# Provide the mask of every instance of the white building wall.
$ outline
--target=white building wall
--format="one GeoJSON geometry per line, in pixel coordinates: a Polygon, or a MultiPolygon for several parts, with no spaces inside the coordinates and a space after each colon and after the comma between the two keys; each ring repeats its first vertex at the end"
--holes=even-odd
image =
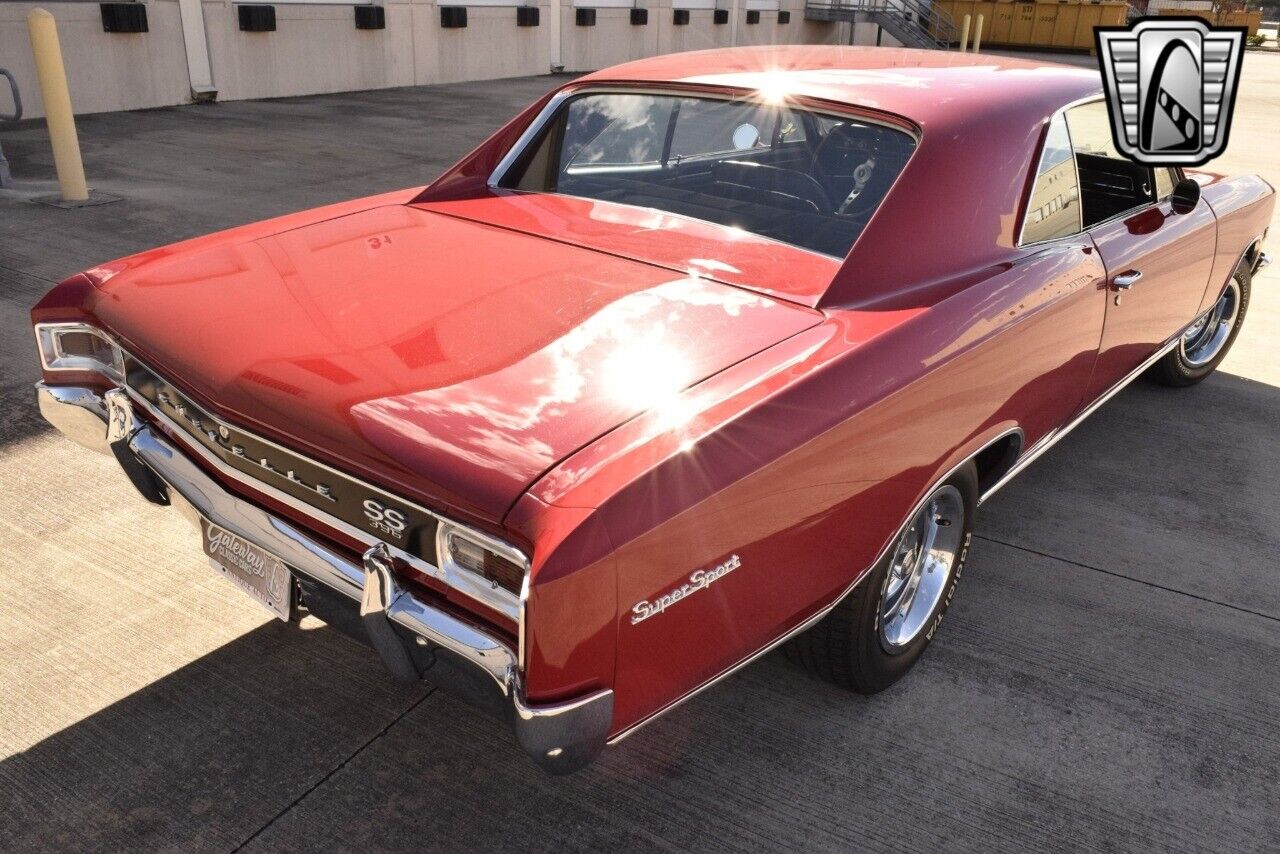
{"type": "MultiPolygon", "coordinates": [[[[191,100],[177,1],[173,0],[154,0],[148,4],[149,34],[110,34],[103,32],[98,3],[50,3],[46,5],[56,17],[74,110],[80,113],[111,111],[173,105],[191,100]]],[[[41,4],[0,2],[0,66],[11,70],[19,85],[27,118],[43,116],[43,106],[38,89],[26,22],[27,13],[41,4]]],[[[0,97],[8,104],[7,90],[0,97]]]]}
{"type": "MultiPolygon", "coordinates": [[[[188,7],[202,9],[203,36],[218,100],[280,97],[548,73],[557,58],[566,71],[586,71],[661,53],[749,44],[792,43],[848,43],[848,25],[805,22],[802,0],[648,0],[649,23],[640,27],[630,23],[631,0],[598,0],[596,26],[576,27],[573,0],[540,0],[541,19],[538,27],[517,27],[515,5],[494,5],[505,0],[478,0],[485,5],[469,6],[467,28],[443,29],[435,0],[384,0],[386,30],[356,30],[352,6],[327,3],[276,5],[277,30],[269,33],[240,32],[236,5],[229,0],[187,1],[188,7]],[[712,3],[731,9],[729,24],[714,25],[712,3]],[[674,8],[690,8],[690,24],[677,26],[672,22],[674,8]],[[760,24],[746,25],[746,10],[760,6],[760,24]],[[789,24],[777,24],[777,7],[792,12],[789,24]]],[[[57,20],[75,111],[85,113],[169,106],[191,101],[191,83],[178,0],[147,0],[148,34],[104,34],[98,3],[47,3],[57,20]]],[[[39,3],[0,2],[0,66],[11,70],[19,82],[28,118],[43,115],[26,29],[26,14],[39,3]]],[[[586,7],[593,0],[575,0],[586,7]]]]}

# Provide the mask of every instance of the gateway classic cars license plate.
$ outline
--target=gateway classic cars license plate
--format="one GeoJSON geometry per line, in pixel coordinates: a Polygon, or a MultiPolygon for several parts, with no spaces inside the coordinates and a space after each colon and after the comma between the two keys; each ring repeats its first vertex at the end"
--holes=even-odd
{"type": "Polygon", "coordinates": [[[212,566],[237,586],[285,622],[290,618],[293,586],[291,574],[287,566],[280,560],[262,549],[206,520],[202,520],[203,546],[212,566]]]}

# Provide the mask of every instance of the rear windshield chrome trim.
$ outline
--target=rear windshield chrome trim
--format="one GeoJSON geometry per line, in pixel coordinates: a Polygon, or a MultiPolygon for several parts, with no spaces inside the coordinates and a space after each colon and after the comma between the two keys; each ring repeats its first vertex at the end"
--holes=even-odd
{"type": "MultiPolygon", "coordinates": [[[[712,100],[757,102],[769,106],[777,105],[777,101],[763,95],[757,90],[743,89],[732,94],[704,89],[688,84],[626,86],[603,83],[572,86],[556,93],[505,154],[489,176],[487,183],[491,190],[514,191],[500,186],[508,172],[533,141],[540,137],[543,130],[566,101],[579,96],[602,94],[632,94],[698,98],[712,100]]],[[[807,112],[852,118],[907,134],[918,148],[921,134],[918,127],[905,119],[858,105],[820,102],[801,96],[792,101],[793,108],[807,112]]]]}

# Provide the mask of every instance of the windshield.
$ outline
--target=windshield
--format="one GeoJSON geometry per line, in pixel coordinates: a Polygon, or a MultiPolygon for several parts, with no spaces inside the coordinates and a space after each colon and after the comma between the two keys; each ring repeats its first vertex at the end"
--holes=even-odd
{"type": "Polygon", "coordinates": [[[502,178],[500,187],[533,192],[550,192],[662,210],[736,228],[836,257],[845,255],[907,161],[916,143],[908,133],[871,122],[748,101],[652,94],[598,93],[568,99],[502,178]]]}

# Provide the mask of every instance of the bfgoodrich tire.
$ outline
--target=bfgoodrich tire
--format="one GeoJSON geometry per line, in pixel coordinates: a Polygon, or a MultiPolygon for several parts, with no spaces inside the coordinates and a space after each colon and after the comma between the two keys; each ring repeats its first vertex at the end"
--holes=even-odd
{"type": "Polygon", "coordinates": [[[786,645],[786,657],[833,683],[866,695],[878,692],[892,685],[909,671],[932,641],[952,600],[963,573],[973,529],[978,489],[976,467],[969,462],[928,496],[869,575],[818,624],[786,645]]]}
{"type": "Polygon", "coordinates": [[[1206,316],[1202,318],[1185,333],[1176,347],[1152,367],[1149,377],[1166,386],[1183,387],[1198,383],[1211,374],[1227,355],[1243,324],[1249,303],[1251,290],[1251,273],[1247,263],[1242,262],[1222,294],[1206,316]]]}

